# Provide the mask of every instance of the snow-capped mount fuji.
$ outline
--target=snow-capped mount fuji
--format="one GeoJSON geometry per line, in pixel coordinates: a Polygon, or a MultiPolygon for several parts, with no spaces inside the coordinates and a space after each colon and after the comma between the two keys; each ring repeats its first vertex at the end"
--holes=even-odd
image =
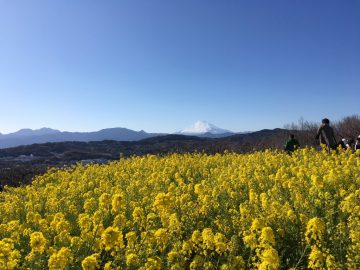
{"type": "Polygon", "coordinates": [[[229,136],[234,134],[234,132],[224,129],[218,127],[206,121],[197,121],[190,127],[178,132],[178,134],[187,135],[197,136],[206,137],[222,137],[229,136]]]}

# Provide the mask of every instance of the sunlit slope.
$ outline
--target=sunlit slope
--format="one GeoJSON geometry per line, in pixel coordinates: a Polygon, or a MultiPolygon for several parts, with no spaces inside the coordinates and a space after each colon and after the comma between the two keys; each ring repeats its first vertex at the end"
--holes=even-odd
{"type": "Polygon", "coordinates": [[[303,149],[290,156],[283,153],[269,151],[243,155],[230,153],[213,155],[198,154],[136,157],[125,159],[106,165],[77,166],[70,170],[53,170],[35,180],[31,186],[8,189],[0,194],[0,269],[114,269],[288,269],[292,267],[299,269],[336,269],[344,266],[348,269],[357,269],[360,258],[360,205],[360,157],[350,152],[329,155],[325,152],[303,149]]]}

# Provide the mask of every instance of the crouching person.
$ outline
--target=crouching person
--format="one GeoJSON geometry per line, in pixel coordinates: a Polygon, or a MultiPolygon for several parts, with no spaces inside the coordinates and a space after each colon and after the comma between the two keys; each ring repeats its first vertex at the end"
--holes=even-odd
{"type": "Polygon", "coordinates": [[[287,153],[291,155],[292,151],[293,152],[300,147],[300,145],[297,139],[295,139],[295,135],[294,134],[290,134],[289,137],[289,139],[286,143],[284,147],[284,149],[287,153]]]}

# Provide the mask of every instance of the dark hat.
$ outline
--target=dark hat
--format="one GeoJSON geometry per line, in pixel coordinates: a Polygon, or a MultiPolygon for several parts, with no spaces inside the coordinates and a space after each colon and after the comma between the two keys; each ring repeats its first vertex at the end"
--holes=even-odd
{"type": "Polygon", "coordinates": [[[329,124],[330,123],[329,119],[325,118],[323,120],[322,118],[322,123],[325,124],[329,124]]]}

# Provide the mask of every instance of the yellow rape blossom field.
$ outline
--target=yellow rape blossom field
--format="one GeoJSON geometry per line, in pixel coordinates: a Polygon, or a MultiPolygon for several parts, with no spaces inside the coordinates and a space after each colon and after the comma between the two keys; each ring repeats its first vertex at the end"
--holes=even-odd
{"type": "Polygon", "coordinates": [[[347,151],[330,154],[312,149],[300,149],[291,156],[281,152],[270,151],[242,154],[229,153],[210,155],[201,153],[189,154],[173,154],[162,157],[152,155],[123,159],[104,165],[78,165],[66,170],[53,169],[44,175],[37,177],[31,185],[18,188],[7,187],[0,195],[0,269],[223,269],[360,269],[360,156],[347,151]]]}

